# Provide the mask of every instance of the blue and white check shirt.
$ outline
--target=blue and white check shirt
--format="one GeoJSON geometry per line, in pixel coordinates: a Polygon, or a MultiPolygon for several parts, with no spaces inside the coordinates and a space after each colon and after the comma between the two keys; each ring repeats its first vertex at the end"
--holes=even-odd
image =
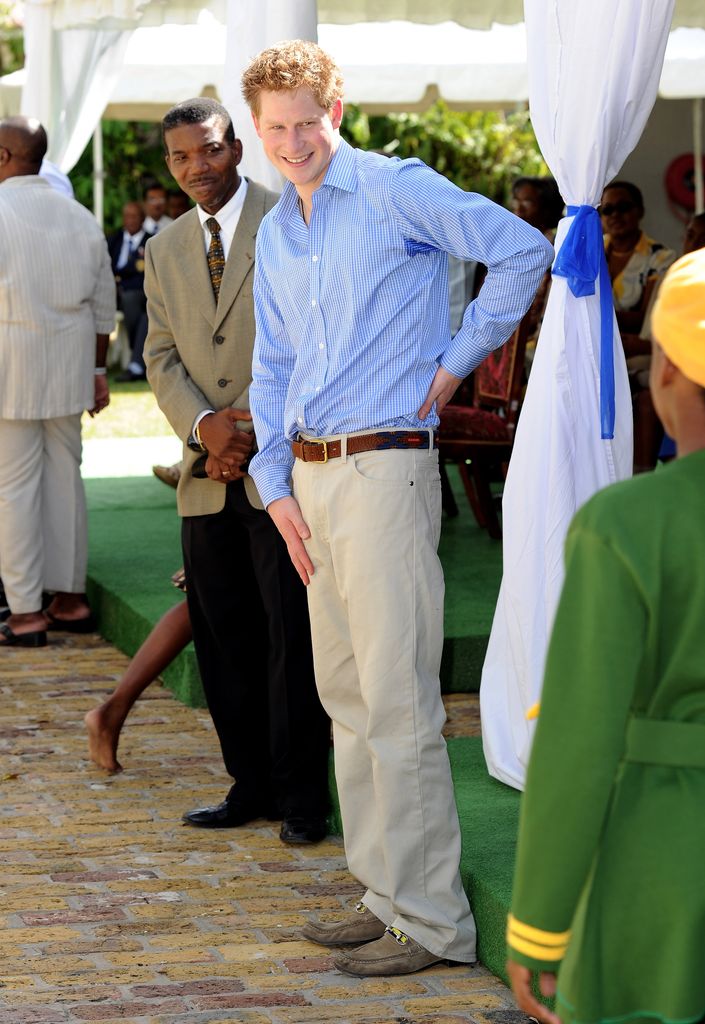
{"type": "Polygon", "coordinates": [[[438,425],[435,408],[424,422],[417,415],[439,365],[462,378],[508,338],[530,304],[554,251],[542,234],[483,196],[463,191],[416,159],[401,161],[354,149],[341,139],[320,188],[313,194],[313,211],[308,228],[300,214],[296,189],[288,183],[277,206],[264,218],[258,230],[254,290],[257,329],[250,400],[259,450],[249,467],[265,505],[290,494],[291,440],[299,431],[318,438],[377,428],[426,429],[438,425]],[[450,340],[447,254],[487,264],[489,272],[478,298],[467,307],[460,331],[450,340]]]}

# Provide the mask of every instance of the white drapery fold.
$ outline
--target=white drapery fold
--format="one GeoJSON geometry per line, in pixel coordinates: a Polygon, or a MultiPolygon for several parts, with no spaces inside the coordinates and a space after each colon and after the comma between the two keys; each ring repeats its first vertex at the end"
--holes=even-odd
{"type": "MultiPolygon", "coordinates": [[[[355,22],[376,21],[408,20],[424,24],[452,21],[469,28],[488,29],[494,23],[514,24],[524,20],[524,0],[436,0],[432,3],[427,0],[318,0],[319,23],[350,24],[355,22]]],[[[693,27],[702,26],[704,17],[703,0],[675,0],[675,8],[671,0],[664,0],[660,5],[665,10],[669,3],[673,9],[673,27],[684,26],[693,27]]],[[[616,10],[621,5],[621,0],[614,0],[612,7],[616,10]]],[[[576,7],[584,5],[586,0],[573,0],[576,7]]],[[[547,0],[545,7],[549,11],[553,5],[547,0]]],[[[625,60],[631,52],[628,48],[625,52],[625,60]]]]}
{"type": "MultiPolygon", "coordinates": [[[[186,24],[196,21],[201,10],[206,8],[221,20],[225,18],[225,0],[128,0],[48,0],[53,8],[53,25],[56,30],[71,28],[99,28],[105,30],[123,30],[169,23],[186,24]]],[[[25,2],[37,3],[37,0],[25,0],[25,2]]]]}
{"type": "Polygon", "coordinates": [[[50,24],[31,26],[31,15],[25,25],[27,80],[22,94],[21,111],[28,116],[37,117],[44,124],[49,136],[48,158],[66,173],[74,167],[99,122],[122,69],[124,54],[131,32],[80,29],[55,32],[50,24]]]}
{"type": "MultiPolygon", "coordinates": [[[[177,0],[166,4],[157,0],[25,0],[25,46],[27,75],[21,101],[21,113],[41,119],[49,135],[49,158],[65,172],[70,171],[79,158],[100,120],[121,72],[125,52],[132,30],[139,25],[158,25],[167,22],[194,22],[206,4],[200,0],[177,0]]],[[[223,8],[223,2],[213,1],[208,5],[223,8]]]]}
{"type": "Polygon", "coordinates": [[[267,0],[261,3],[250,0],[228,0],[226,59],[223,92],[223,102],[231,114],[237,134],[243,142],[242,170],[247,176],[276,191],[282,189],[282,179],[266,158],[253,126],[249,110],[242,97],[240,81],[243,71],[253,57],[268,46],[285,39],[317,39],[317,13],[316,0],[267,0]]]}
{"type": "MultiPolygon", "coordinates": [[[[632,473],[632,410],[626,368],[615,318],[612,314],[616,418],[614,440],[600,440],[600,330],[599,281],[595,295],[576,299],[564,278],[554,277],[515,441],[503,498],[503,578],[486,656],[480,692],[484,750],[490,774],[517,789],[523,788],[533,729],[524,714],[540,697],[546,649],[563,578],[563,544],[574,512],[597,490],[632,473]]],[[[540,148],[568,206],[598,205],[604,185],[614,176],[638,141],[655,100],[674,0],[525,0],[531,116],[540,148]]],[[[559,251],[573,218],[562,220],[555,244],[559,251]]]]}

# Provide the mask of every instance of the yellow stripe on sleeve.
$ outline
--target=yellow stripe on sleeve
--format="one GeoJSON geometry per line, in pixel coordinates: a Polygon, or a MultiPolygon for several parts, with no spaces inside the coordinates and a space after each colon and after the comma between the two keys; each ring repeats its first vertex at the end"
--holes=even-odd
{"type": "Polygon", "coordinates": [[[508,933],[511,932],[522,938],[529,940],[541,945],[554,946],[561,945],[566,946],[570,937],[570,931],[558,932],[545,931],[524,923],[518,920],[510,913],[508,916],[508,933]]]}
{"type": "Polygon", "coordinates": [[[507,937],[508,945],[519,952],[538,960],[552,962],[561,960],[564,956],[567,948],[567,944],[559,947],[550,948],[532,943],[511,935],[508,932],[507,937]]]}
{"type": "Polygon", "coordinates": [[[506,938],[509,946],[519,952],[538,960],[552,962],[561,960],[566,952],[570,936],[570,931],[558,932],[545,931],[519,921],[510,913],[508,917],[506,938]]]}

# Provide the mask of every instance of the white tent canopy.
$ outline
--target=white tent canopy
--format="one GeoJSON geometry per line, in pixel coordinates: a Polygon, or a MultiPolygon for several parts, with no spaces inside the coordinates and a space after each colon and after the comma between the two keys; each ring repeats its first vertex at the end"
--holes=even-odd
{"type": "MultiPolygon", "coordinates": [[[[528,79],[526,63],[526,33],[524,24],[496,25],[489,32],[467,29],[448,22],[426,26],[403,22],[343,25],[318,24],[318,42],[332,53],[344,71],[346,101],[362,106],[367,112],[423,109],[431,99],[439,97],[455,108],[508,107],[528,100],[528,79]]],[[[200,11],[195,25],[167,24],[160,27],[140,27],[130,35],[123,62],[103,115],[107,119],[144,120],[159,119],[173,103],[197,95],[223,95],[226,42],[225,26],[207,11],[200,11]]],[[[666,98],[705,97],[705,28],[680,29],[670,33],[658,94],[666,98]]],[[[19,112],[26,72],[25,68],[0,79],[0,115],[19,112]]]]}

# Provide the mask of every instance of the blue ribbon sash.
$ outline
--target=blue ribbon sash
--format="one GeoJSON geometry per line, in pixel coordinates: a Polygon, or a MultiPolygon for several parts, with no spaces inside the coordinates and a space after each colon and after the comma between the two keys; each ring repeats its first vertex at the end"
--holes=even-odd
{"type": "Polygon", "coordinates": [[[600,216],[594,206],[567,206],[567,215],[572,216],[573,220],[553,266],[553,275],[565,277],[572,294],[578,298],[595,294],[595,283],[599,276],[601,329],[600,346],[600,418],[602,439],[613,439],[615,419],[615,394],[613,340],[613,301],[611,284],[605,254],[600,216]]]}

